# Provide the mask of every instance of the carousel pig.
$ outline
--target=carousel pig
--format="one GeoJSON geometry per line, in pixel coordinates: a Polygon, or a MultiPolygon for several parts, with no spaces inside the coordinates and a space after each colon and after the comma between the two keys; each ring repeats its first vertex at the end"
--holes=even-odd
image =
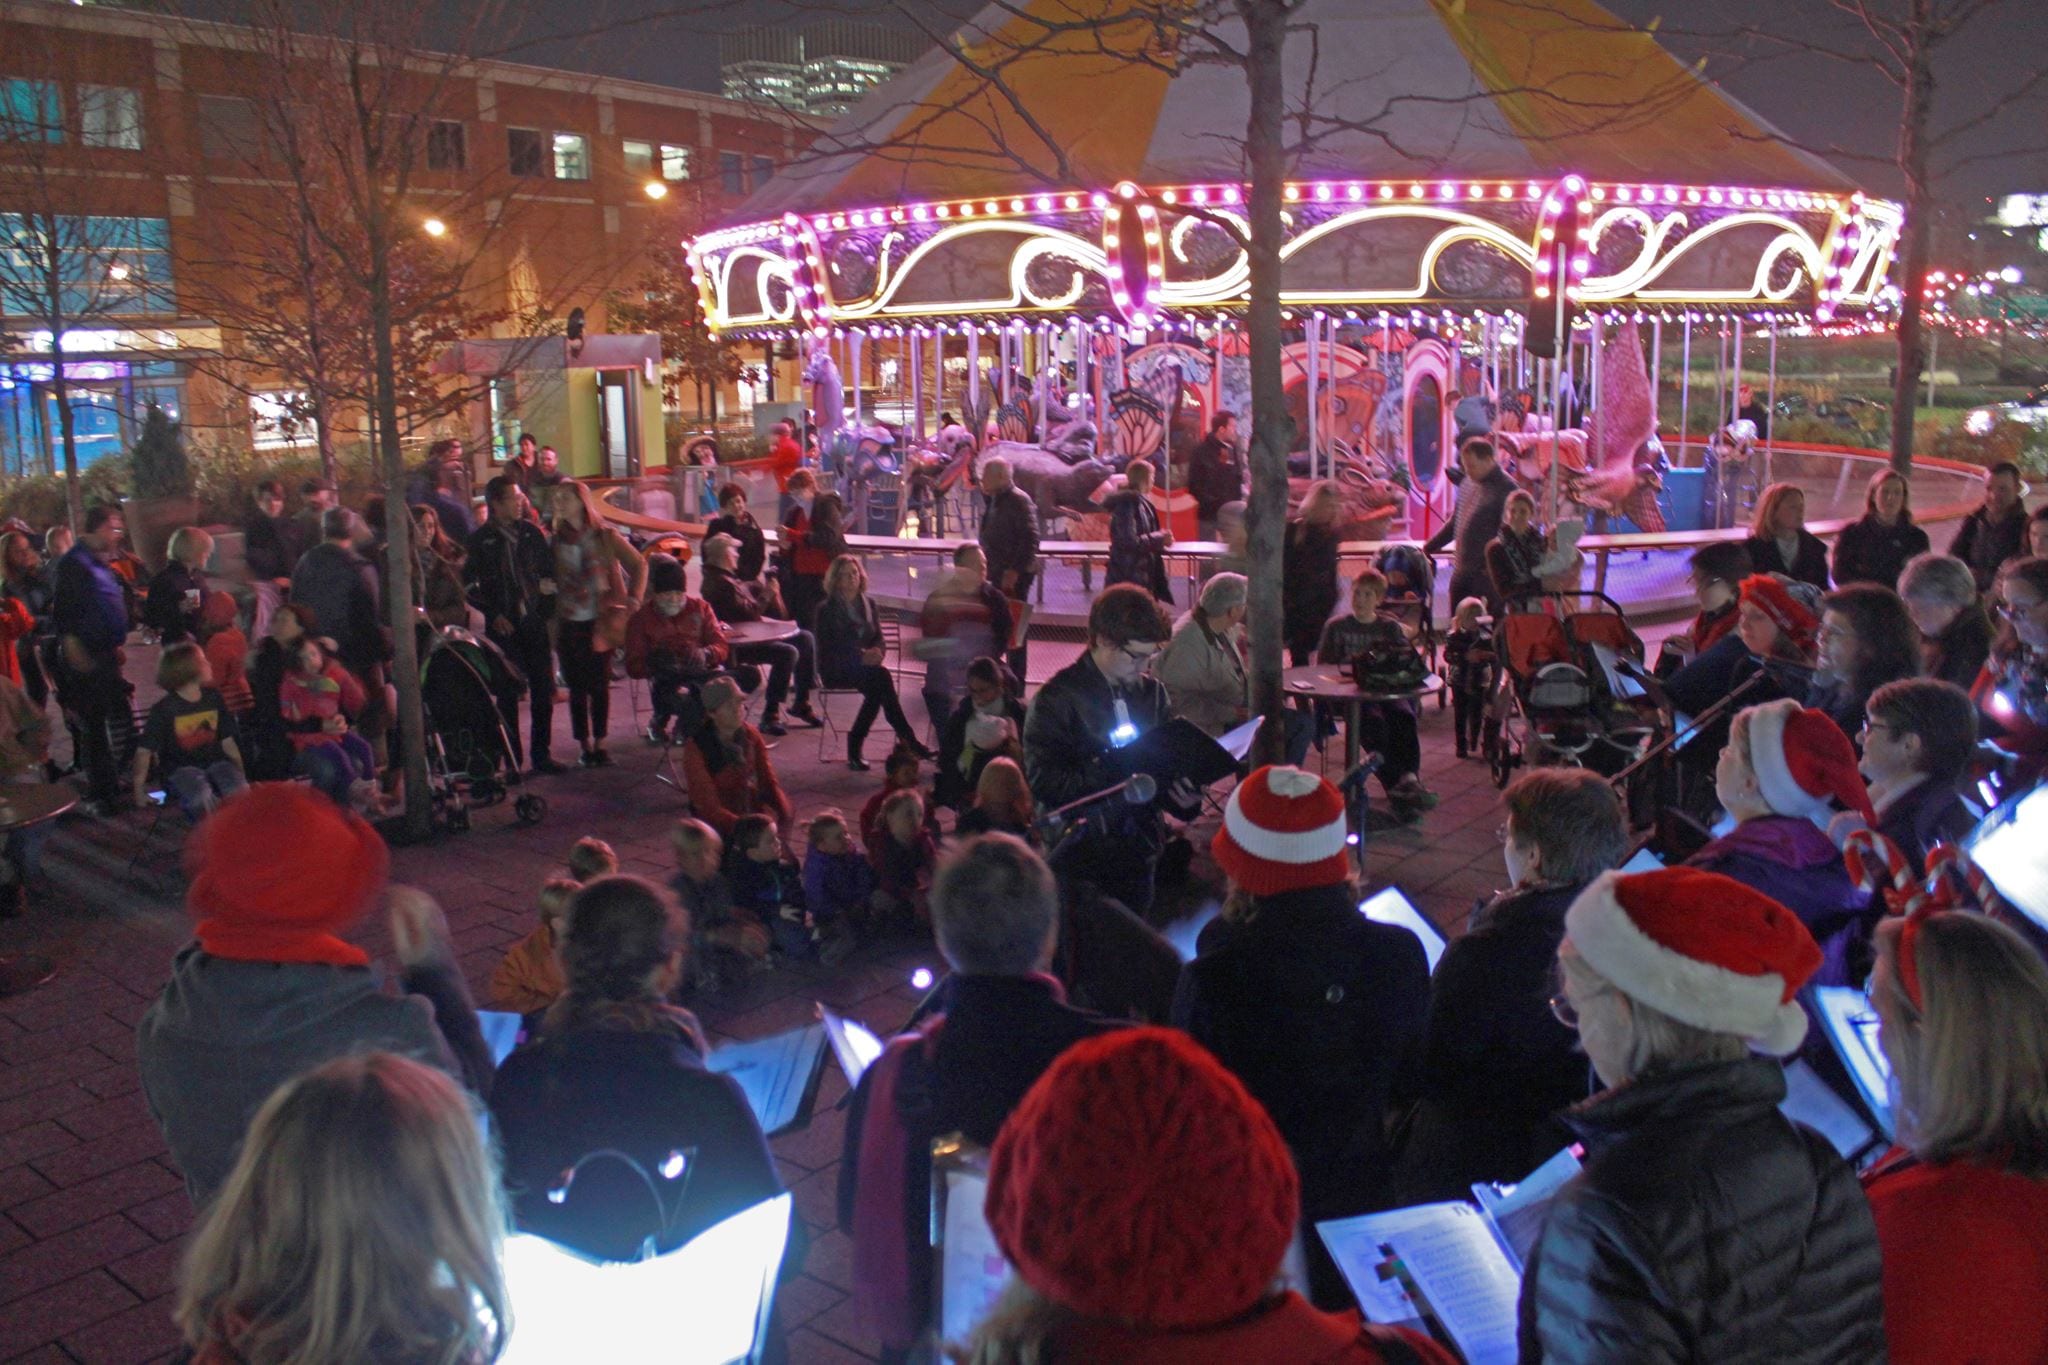
{"type": "Polygon", "coordinates": [[[998,454],[1009,460],[1015,485],[1034,501],[1042,522],[1062,517],[1064,508],[1085,508],[1092,503],[1097,492],[1114,472],[1110,465],[1092,458],[1072,464],[1060,455],[1041,446],[1015,442],[990,442],[975,457],[974,471],[977,484],[984,464],[998,454]]]}

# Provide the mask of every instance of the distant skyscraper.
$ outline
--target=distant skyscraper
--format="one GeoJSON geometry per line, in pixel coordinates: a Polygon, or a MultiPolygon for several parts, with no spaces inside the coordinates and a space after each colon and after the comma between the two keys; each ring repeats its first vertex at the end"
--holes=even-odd
{"type": "Polygon", "coordinates": [[[925,42],[915,34],[857,22],[838,20],[795,26],[752,27],[720,37],[722,90],[730,98],[769,102],[815,118],[832,118],[844,113],[871,87],[885,81],[922,54],[925,42]]]}

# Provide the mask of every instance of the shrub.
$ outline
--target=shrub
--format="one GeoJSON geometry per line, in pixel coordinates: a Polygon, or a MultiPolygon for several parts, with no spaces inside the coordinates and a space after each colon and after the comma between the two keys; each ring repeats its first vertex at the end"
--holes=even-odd
{"type": "Polygon", "coordinates": [[[2014,421],[2000,421],[1988,432],[1981,435],[1972,434],[1962,426],[1929,419],[1917,423],[1915,435],[1915,454],[1948,459],[1986,467],[2007,460],[2022,462],[2029,439],[2036,435],[2030,427],[2014,421]]]}
{"type": "Polygon", "coordinates": [[[148,409],[142,430],[132,453],[133,487],[135,496],[143,498],[170,498],[190,496],[194,490],[194,480],[182,441],[180,429],[159,406],[152,404],[148,409]]]}

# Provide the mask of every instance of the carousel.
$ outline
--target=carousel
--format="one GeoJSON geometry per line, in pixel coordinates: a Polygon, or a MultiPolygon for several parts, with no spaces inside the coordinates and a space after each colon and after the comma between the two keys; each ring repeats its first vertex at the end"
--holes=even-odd
{"type": "MultiPolygon", "coordinates": [[[[1566,516],[1583,511],[1598,529],[1662,531],[1731,524],[1769,474],[1770,446],[1742,416],[1745,368],[1772,395],[1779,335],[1879,326],[1902,216],[1701,78],[1642,32],[1579,0],[1419,0],[1372,6],[1307,0],[1286,56],[1287,88],[1318,129],[1286,182],[1282,296],[1296,494],[1327,477],[1345,490],[1352,539],[1428,536],[1451,512],[1457,442],[1491,431],[1518,477],[1566,516]],[[1710,440],[1659,437],[1660,377],[1676,359],[1680,434],[1702,425],[1710,440]],[[1698,348],[1714,378],[1696,382],[1698,348]]],[[[1118,53],[1119,30],[1048,40],[1066,0],[993,4],[958,35],[972,53],[1007,53],[1001,100],[942,48],[880,87],[721,227],[689,243],[689,260],[714,332],[801,346],[811,409],[828,464],[856,483],[887,470],[938,498],[990,456],[1004,454],[1057,532],[1089,540],[1097,498],[1131,459],[1152,460],[1177,534],[1194,526],[1175,468],[1219,411],[1249,414],[1247,198],[1239,164],[1249,96],[1237,69],[1118,53]]],[[[893,502],[898,528],[916,496],[893,502]]]]}

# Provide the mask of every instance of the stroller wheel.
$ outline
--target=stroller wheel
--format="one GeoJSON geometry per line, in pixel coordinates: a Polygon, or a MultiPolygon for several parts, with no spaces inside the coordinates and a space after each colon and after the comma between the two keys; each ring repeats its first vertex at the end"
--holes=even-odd
{"type": "Polygon", "coordinates": [[[520,823],[528,825],[537,824],[545,818],[548,810],[548,804],[545,798],[535,794],[527,794],[519,797],[514,803],[514,815],[520,823]]]}

